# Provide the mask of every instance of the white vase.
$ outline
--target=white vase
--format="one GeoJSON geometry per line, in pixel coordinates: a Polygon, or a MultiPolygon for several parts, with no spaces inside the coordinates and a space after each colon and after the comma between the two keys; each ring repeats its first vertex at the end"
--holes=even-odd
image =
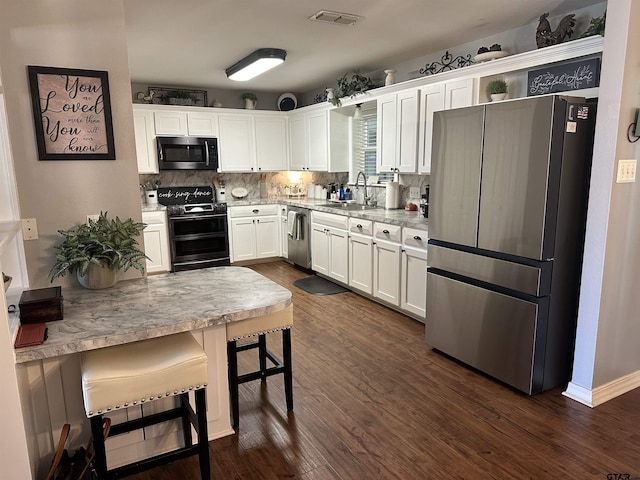
{"type": "Polygon", "coordinates": [[[248,98],[246,99],[245,100],[245,109],[254,110],[256,106],[256,101],[248,98]]]}
{"type": "Polygon", "coordinates": [[[326,89],[327,97],[327,101],[331,101],[331,100],[335,99],[335,93],[333,88],[328,88],[326,89]]]}
{"type": "Polygon", "coordinates": [[[90,289],[102,289],[111,287],[117,283],[117,271],[103,266],[90,263],[86,275],[81,275],[79,271],[77,273],[77,277],[80,284],[84,287],[90,289]]]}
{"type": "Polygon", "coordinates": [[[496,94],[491,94],[491,101],[500,101],[505,99],[507,94],[505,93],[498,93],[496,94]]]}
{"type": "Polygon", "coordinates": [[[389,70],[383,70],[386,75],[385,81],[385,85],[392,85],[396,83],[396,79],[395,76],[396,70],[392,69],[387,69],[389,70]]]}

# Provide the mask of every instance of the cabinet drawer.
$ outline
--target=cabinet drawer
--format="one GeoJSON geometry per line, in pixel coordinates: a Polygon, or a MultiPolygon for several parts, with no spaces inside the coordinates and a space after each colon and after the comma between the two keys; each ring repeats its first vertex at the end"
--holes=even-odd
{"type": "Polygon", "coordinates": [[[401,242],[401,235],[402,227],[395,225],[380,223],[375,222],[374,227],[374,237],[378,239],[396,242],[401,242]]]}
{"type": "Polygon", "coordinates": [[[143,223],[148,224],[166,224],[167,220],[166,219],[166,211],[151,211],[149,212],[142,212],[142,219],[143,223]]]}
{"type": "Polygon", "coordinates": [[[414,247],[423,249],[427,249],[427,244],[428,238],[427,231],[407,227],[403,229],[402,236],[402,242],[404,246],[414,247]]]}
{"type": "Polygon", "coordinates": [[[312,222],[326,226],[331,227],[347,230],[349,217],[333,214],[322,212],[312,211],[312,222]]]}
{"type": "Polygon", "coordinates": [[[230,218],[248,217],[268,215],[278,215],[278,205],[273,205],[253,205],[241,206],[229,207],[229,214],[230,218]]]}
{"type": "Polygon", "coordinates": [[[355,233],[366,235],[373,235],[373,221],[355,218],[349,218],[349,231],[355,233]]]}

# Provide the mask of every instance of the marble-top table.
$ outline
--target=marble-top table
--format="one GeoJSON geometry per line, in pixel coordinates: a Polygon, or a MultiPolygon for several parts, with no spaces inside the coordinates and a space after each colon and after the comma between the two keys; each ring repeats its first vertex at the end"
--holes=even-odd
{"type": "Polygon", "coordinates": [[[158,275],[138,279],[122,281],[110,288],[102,290],[90,290],[82,288],[62,288],[64,320],[47,323],[48,338],[43,345],[16,349],[16,364],[38,360],[187,331],[195,330],[277,312],[286,308],[291,304],[291,292],[250,269],[242,267],[216,267],[158,275]]]}

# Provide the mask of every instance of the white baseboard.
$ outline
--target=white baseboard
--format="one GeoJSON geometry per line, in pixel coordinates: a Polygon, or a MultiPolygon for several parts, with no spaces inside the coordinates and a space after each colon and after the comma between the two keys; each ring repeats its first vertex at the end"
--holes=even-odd
{"type": "Polygon", "coordinates": [[[568,397],[592,408],[597,406],[634,389],[640,387],[640,370],[621,377],[606,384],[590,389],[581,386],[572,382],[568,384],[567,388],[562,394],[568,397]]]}

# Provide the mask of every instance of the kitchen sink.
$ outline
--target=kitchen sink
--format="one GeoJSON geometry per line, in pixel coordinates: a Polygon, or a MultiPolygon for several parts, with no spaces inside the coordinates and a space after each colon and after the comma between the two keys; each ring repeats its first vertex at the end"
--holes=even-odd
{"type": "Polygon", "coordinates": [[[355,203],[341,203],[333,202],[331,203],[327,203],[320,206],[331,208],[338,210],[347,211],[356,211],[371,210],[375,210],[380,207],[366,205],[355,203]]]}

